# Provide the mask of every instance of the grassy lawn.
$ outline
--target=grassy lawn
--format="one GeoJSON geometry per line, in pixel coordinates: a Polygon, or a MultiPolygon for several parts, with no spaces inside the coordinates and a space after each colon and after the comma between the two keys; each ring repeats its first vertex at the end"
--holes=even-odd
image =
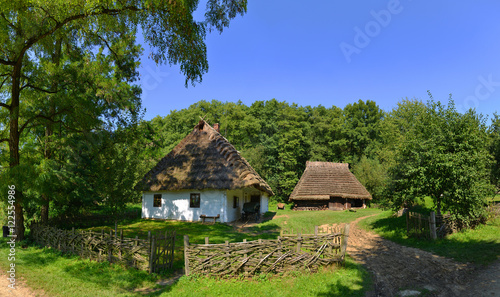
{"type": "MultiPolygon", "coordinates": [[[[248,279],[219,279],[203,277],[191,277],[183,276],[173,284],[164,286],[156,284],[158,280],[168,278],[170,275],[149,275],[145,272],[110,264],[106,262],[100,263],[77,259],[77,257],[64,255],[51,249],[42,249],[31,246],[24,248],[17,246],[16,265],[18,276],[24,278],[29,286],[36,290],[43,290],[49,296],[203,296],[211,295],[230,296],[247,296],[257,292],[262,296],[363,296],[372,283],[365,269],[348,258],[345,267],[331,267],[314,274],[296,272],[286,276],[272,275],[261,275],[248,279]]],[[[204,225],[200,223],[169,221],[137,220],[117,227],[124,230],[124,236],[133,237],[137,235],[143,238],[147,237],[147,231],[176,230],[178,235],[176,240],[177,250],[182,251],[182,239],[184,234],[189,234],[191,243],[203,243],[205,237],[209,235],[211,244],[227,241],[231,242],[261,238],[276,238],[283,226],[298,229],[313,230],[315,225],[331,224],[352,221],[359,217],[381,212],[376,209],[367,209],[354,212],[337,212],[325,211],[297,212],[286,209],[271,212],[267,214],[268,221],[239,232],[231,226],[224,224],[204,225]]],[[[0,268],[4,269],[8,267],[6,239],[1,239],[0,244],[0,268]]],[[[174,267],[176,270],[183,268],[183,253],[176,252],[174,267]]],[[[109,230],[113,226],[92,227],[97,231],[103,228],[109,230]]]]}
{"type": "Polygon", "coordinates": [[[419,248],[442,256],[449,257],[461,262],[470,262],[483,265],[488,264],[500,258],[500,216],[490,220],[484,225],[482,225],[472,230],[468,230],[456,233],[435,241],[420,240],[415,238],[409,238],[406,234],[406,222],[404,216],[397,218],[392,216],[392,211],[386,211],[375,216],[362,221],[360,225],[365,228],[372,230],[379,234],[385,238],[403,245],[419,248]]]}

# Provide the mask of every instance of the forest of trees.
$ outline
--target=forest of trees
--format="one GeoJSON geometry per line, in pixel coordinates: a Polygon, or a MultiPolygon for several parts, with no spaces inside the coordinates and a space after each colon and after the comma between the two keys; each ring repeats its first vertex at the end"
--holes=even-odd
{"type": "Polygon", "coordinates": [[[344,107],[300,106],[275,99],[254,102],[250,107],[240,102],[201,101],[185,109],[144,122],[140,88],[137,84],[141,47],[136,41],[137,28],[142,28],[145,40],[153,49],[151,56],[156,62],[179,64],[187,84],[199,82],[208,69],[205,42],[206,32],[212,30],[222,32],[233,18],[246,12],[246,0],[219,1],[208,0],[204,22],[194,21],[192,16],[198,1],[177,2],[148,0],[118,1],[88,1],[54,0],[5,2],[0,12],[0,37],[2,41],[0,57],[0,201],[2,210],[15,208],[16,232],[21,240],[25,224],[34,219],[46,222],[52,217],[77,216],[98,208],[105,208],[112,214],[119,213],[128,202],[138,202],[141,196],[133,187],[139,179],[193,129],[201,115],[211,124],[220,123],[222,133],[272,187],[277,201],[286,201],[303,171],[307,160],[349,163],[353,172],[372,194],[376,203],[396,208],[414,203],[422,196],[432,197],[438,211],[447,211],[466,225],[482,217],[486,197],[491,196],[500,184],[500,117],[496,114],[489,120],[471,110],[464,114],[457,113],[451,98],[445,106],[438,101],[403,100],[391,111],[382,111],[374,101],[360,100],[344,107]],[[15,199],[9,200],[10,192],[15,199]]]}

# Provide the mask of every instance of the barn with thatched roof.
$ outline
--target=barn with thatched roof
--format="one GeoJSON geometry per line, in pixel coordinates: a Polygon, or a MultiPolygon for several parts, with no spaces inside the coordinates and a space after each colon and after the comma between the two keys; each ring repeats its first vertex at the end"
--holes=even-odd
{"type": "Polygon", "coordinates": [[[312,162],[308,161],[304,172],[289,198],[290,201],[293,201],[297,210],[317,210],[324,209],[337,210],[355,208],[366,208],[365,201],[372,199],[371,195],[366,189],[349,170],[347,163],[317,162],[312,162]]]}
{"type": "Polygon", "coordinates": [[[219,216],[221,222],[230,222],[240,218],[244,202],[260,202],[260,213],[267,212],[269,197],[275,194],[270,187],[230,143],[218,131],[218,123],[215,129],[202,119],[185,138],[153,168],[152,168],[136,186],[136,189],[143,191],[142,204],[142,218],[170,219],[190,221],[200,220],[200,216],[219,216]]]}

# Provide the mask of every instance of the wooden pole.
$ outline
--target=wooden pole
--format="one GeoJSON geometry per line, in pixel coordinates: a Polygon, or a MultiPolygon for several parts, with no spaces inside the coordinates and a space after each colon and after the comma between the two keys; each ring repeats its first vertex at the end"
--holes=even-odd
{"type": "Polygon", "coordinates": [[[171,246],[170,263],[169,268],[172,268],[173,266],[174,257],[175,243],[176,236],[176,232],[175,229],[172,233],[172,237],[170,238],[171,242],[171,246]]]}
{"type": "Polygon", "coordinates": [[[341,253],[342,261],[345,261],[345,254],[346,252],[348,239],[349,233],[350,224],[346,224],[344,228],[343,237],[342,235],[341,253]]]}
{"type": "MultiPolygon", "coordinates": [[[[138,244],[138,235],[136,235],[134,244],[132,245],[137,246],[138,244]]],[[[135,267],[137,265],[137,261],[136,261],[135,257],[131,258],[133,259],[133,266],[135,267]]]]}
{"type": "Polygon", "coordinates": [[[188,254],[189,242],[189,237],[188,235],[184,235],[184,249],[185,267],[185,274],[188,275],[189,275],[190,271],[189,266],[188,254]]]}
{"type": "MultiPolygon", "coordinates": [[[[248,255],[246,252],[244,255],[244,258],[247,258],[248,256],[248,255]]],[[[247,241],[247,239],[243,239],[243,243],[246,243],[247,241]]],[[[279,237],[278,238],[279,240],[279,237]]]]}
{"type": "Polygon", "coordinates": [[[120,229],[120,239],[119,254],[119,259],[122,260],[122,253],[123,237],[123,229],[120,229]]]}
{"type": "Polygon", "coordinates": [[[154,263],[156,254],[155,240],[155,236],[153,235],[151,239],[151,245],[150,256],[149,273],[153,273],[155,271],[154,267],[154,263]]]}
{"type": "Polygon", "coordinates": [[[433,210],[430,214],[430,231],[432,241],[437,239],[436,224],[436,220],[435,213],[433,210]]]}
{"type": "Polygon", "coordinates": [[[297,253],[300,253],[301,249],[301,239],[302,237],[300,231],[297,236],[298,241],[297,244],[297,253]]]}

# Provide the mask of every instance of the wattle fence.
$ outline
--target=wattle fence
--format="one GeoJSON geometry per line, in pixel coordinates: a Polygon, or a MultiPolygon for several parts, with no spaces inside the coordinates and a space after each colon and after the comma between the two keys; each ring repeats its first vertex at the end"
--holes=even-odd
{"type": "Polygon", "coordinates": [[[97,261],[108,261],[111,263],[120,263],[153,273],[171,269],[173,263],[176,231],[154,234],[148,233],[148,239],[131,238],[123,237],[123,231],[113,233],[95,232],[80,230],[63,230],[48,226],[42,225],[31,225],[31,235],[34,241],[40,245],[53,248],[63,252],[75,254],[82,258],[85,258],[97,261]]]}
{"type": "Polygon", "coordinates": [[[344,263],[349,231],[349,224],[340,232],[319,234],[317,226],[314,234],[283,234],[275,240],[260,240],[238,242],[234,243],[210,244],[207,236],[204,244],[190,244],[188,235],[184,235],[184,253],[186,274],[206,274],[220,276],[235,274],[243,274],[249,276],[262,273],[274,272],[276,273],[301,270],[317,271],[319,267],[337,263],[344,263]]]}

